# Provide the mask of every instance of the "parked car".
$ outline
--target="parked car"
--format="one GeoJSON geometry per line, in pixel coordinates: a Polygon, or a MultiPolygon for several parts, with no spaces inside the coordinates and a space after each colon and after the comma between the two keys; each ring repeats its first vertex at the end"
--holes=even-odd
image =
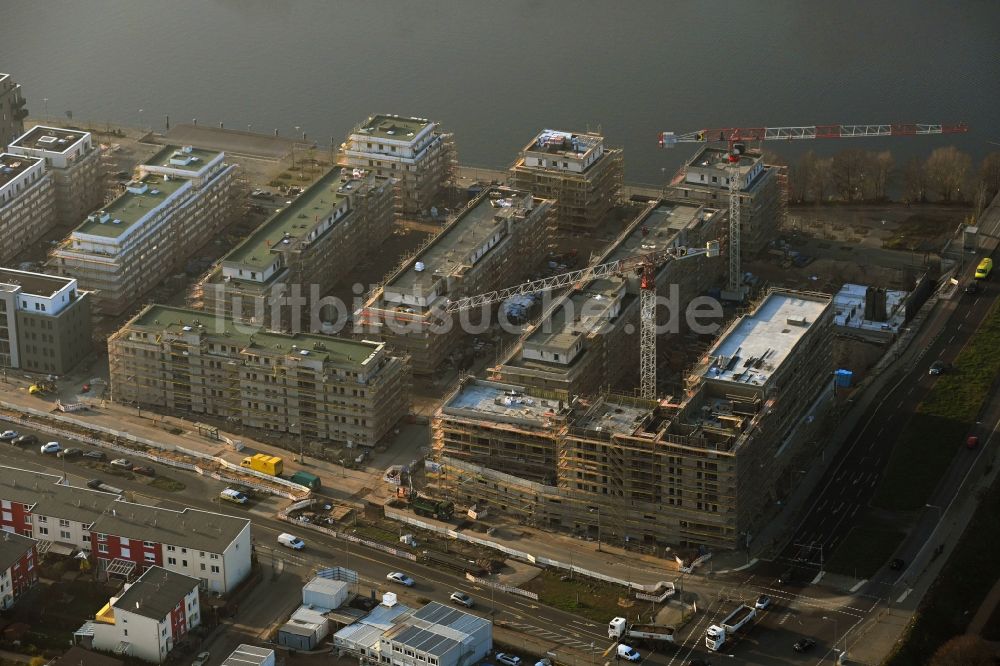
{"type": "Polygon", "coordinates": [[[45,444],[40,447],[40,452],[43,454],[57,454],[61,449],[60,443],[52,441],[45,444]]]}
{"type": "Polygon", "coordinates": [[[192,662],[190,666],[205,666],[210,658],[210,652],[205,651],[198,654],[192,662]]]}
{"type": "Polygon", "coordinates": [[[305,542],[299,538],[287,533],[281,533],[277,539],[279,544],[295,550],[301,550],[305,547],[305,542]]]}
{"type": "Polygon", "coordinates": [[[134,466],[132,462],[127,459],[123,458],[118,458],[120,459],[115,459],[110,462],[111,466],[127,470],[132,470],[134,466]]]}
{"type": "Polygon", "coordinates": [[[97,461],[103,461],[107,459],[107,455],[103,451],[97,450],[90,450],[83,453],[83,457],[89,459],[97,461]]]}
{"type": "Polygon", "coordinates": [[[904,560],[899,558],[894,558],[889,562],[888,566],[890,570],[897,571],[904,569],[905,564],[904,560]]]}
{"type": "Polygon", "coordinates": [[[793,649],[797,652],[802,653],[807,652],[811,650],[815,647],[816,643],[814,639],[806,637],[799,640],[793,645],[793,649]]]}
{"type": "Polygon", "coordinates": [[[78,457],[82,456],[83,451],[81,449],[73,447],[69,447],[55,454],[59,457],[69,459],[78,457]]]}
{"type": "Polygon", "coordinates": [[[473,607],[474,603],[473,599],[468,594],[459,591],[455,591],[450,596],[451,602],[462,605],[468,608],[473,607]]]}
{"type": "Polygon", "coordinates": [[[641,660],[641,654],[635,649],[628,645],[619,643],[617,647],[617,656],[622,659],[632,662],[637,662],[641,660]]]}
{"type": "Polygon", "coordinates": [[[93,489],[100,489],[103,483],[100,479],[91,479],[87,481],[87,487],[93,489]]]}
{"type": "Polygon", "coordinates": [[[966,445],[968,449],[974,449],[978,446],[979,440],[978,436],[972,435],[967,436],[966,445]]]}
{"type": "Polygon", "coordinates": [[[249,500],[248,496],[242,492],[229,488],[225,488],[219,495],[220,499],[238,504],[246,504],[249,500]]]}
{"type": "Polygon", "coordinates": [[[980,290],[979,282],[973,281],[968,283],[967,284],[964,290],[966,294],[977,294],[980,290]]]}
{"type": "Polygon", "coordinates": [[[759,595],[755,603],[755,608],[760,611],[765,610],[771,605],[772,601],[770,597],[766,595],[759,595]]]}
{"type": "Polygon", "coordinates": [[[34,445],[38,443],[38,440],[36,436],[28,434],[29,435],[21,435],[11,441],[11,445],[34,445]]]}
{"type": "Polygon", "coordinates": [[[497,662],[506,666],[521,666],[521,658],[515,655],[507,653],[498,652],[495,656],[497,662]]]}
{"type": "Polygon", "coordinates": [[[156,474],[155,469],[149,466],[134,466],[131,471],[136,474],[150,477],[154,477],[156,474]]]}
{"type": "Polygon", "coordinates": [[[411,587],[415,585],[415,581],[407,575],[401,572],[390,572],[386,577],[388,581],[404,585],[404,586],[411,587]]]}
{"type": "Polygon", "coordinates": [[[0,433],[0,441],[13,441],[19,437],[19,433],[15,431],[11,430],[7,430],[0,433]]]}
{"type": "Polygon", "coordinates": [[[940,360],[936,360],[930,367],[928,373],[935,376],[940,375],[944,373],[946,369],[946,364],[940,360]]]}

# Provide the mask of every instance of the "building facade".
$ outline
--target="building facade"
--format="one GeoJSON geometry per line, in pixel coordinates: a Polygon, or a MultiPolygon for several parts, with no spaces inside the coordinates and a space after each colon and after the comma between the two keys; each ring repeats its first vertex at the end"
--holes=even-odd
{"type": "Polygon", "coordinates": [[[9,145],[9,153],[44,159],[47,171],[51,176],[53,181],[57,223],[61,226],[76,226],[91,212],[101,206],[104,196],[104,181],[99,152],[94,145],[91,133],[38,125],[14,140],[9,145]]]}
{"type": "Polygon", "coordinates": [[[0,152],[0,238],[4,239],[0,247],[0,265],[11,263],[14,258],[41,238],[54,227],[56,220],[53,180],[46,172],[43,159],[0,152]]]}
{"type": "Polygon", "coordinates": [[[539,133],[523,150],[510,170],[512,187],[532,192],[535,196],[556,200],[556,222],[560,228],[584,231],[592,231],[605,220],[613,208],[620,202],[624,175],[623,149],[606,147],[603,136],[591,133],[573,133],[546,129],[539,133]]]}
{"type": "Polygon", "coordinates": [[[23,120],[28,116],[28,110],[21,90],[21,86],[15,82],[9,74],[0,73],[0,153],[4,150],[7,145],[23,133],[23,120]]]}
{"type": "Polygon", "coordinates": [[[462,346],[463,320],[471,321],[487,313],[468,312],[458,316],[445,315],[442,309],[448,301],[517,284],[535,269],[544,255],[545,237],[554,201],[535,198],[529,192],[494,186],[482,192],[457,214],[431,242],[406,262],[370,297],[358,314],[358,322],[366,333],[377,336],[393,350],[410,357],[414,373],[426,375],[433,373],[462,346]]]}
{"type": "Polygon", "coordinates": [[[334,284],[348,275],[361,259],[377,249],[393,231],[393,191],[390,179],[376,176],[371,171],[336,167],[304,192],[289,206],[277,212],[224,258],[219,266],[196,291],[202,293],[206,309],[216,315],[274,330],[320,332],[323,323],[348,314],[319,310],[320,300],[334,284]],[[283,299],[304,299],[295,308],[283,299]]]}
{"type": "Polygon", "coordinates": [[[396,184],[397,211],[405,215],[421,214],[430,209],[433,199],[441,187],[453,179],[457,165],[457,157],[452,134],[444,132],[438,123],[429,120],[391,115],[374,115],[353,130],[342,148],[344,161],[349,167],[373,171],[377,175],[392,178],[396,184]]]}
{"type": "Polygon", "coordinates": [[[770,293],[752,312],[734,321],[691,374],[683,397],[654,401],[611,394],[563,399],[536,389],[467,379],[435,415],[432,444],[443,466],[436,491],[464,503],[506,513],[544,529],[563,530],[624,545],[631,541],[649,546],[678,545],[738,548],[753,538],[773,508],[796,482],[797,457],[821,425],[832,372],[832,309],[829,295],[779,291],[770,293]]]}
{"type": "Polygon", "coordinates": [[[10,609],[25,592],[37,582],[39,577],[37,564],[38,562],[37,541],[12,531],[0,530],[0,610],[10,609]]]}
{"type": "MultiPolygon", "coordinates": [[[[609,388],[627,391],[639,384],[639,325],[640,276],[633,274],[625,274],[591,281],[555,298],[545,319],[525,333],[487,374],[489,379],[551,392],[565,399],[573,395],[594,395],[609,388]]],[[[700,247],[723,236],[725,213],[697,203],[677,201],[653,201],[643,207],[616,240],[590,263],[597,264],[610,263],[639,255],[681,247],[700,247]]],[[[658,322],[663,332],[657,336],[658,359],[666,360],[679,335],[688,330],[685,314],[691,301],[722,282],[726,266],[723,260],[698,257],[664,263],[656,272],[655,284],[657,295],[664,301],[657,310],[658,322]]]]}
{"type": "Polygon", "coordinates": [[[0,368],[15,368],[50,374],[66,374],[93,351],[89,294],[79,290],[75,279],[0,268],[0,368]]]}
{"type": "MultiPolygon", "coordinates": [[[[764,249],[784,223],[787,203],[787,174],[784,167],[766,164],[760,151],[751,150],[741,155],[738,170],[741,207],[740,218],[742,251],[748,256],[764,249]]],[[[702,202],[710,206],[725,207],[728,201],[731,166],[728,160],[728,151],[721,148],[703,147],[680,169],[665,189],[666,196],[683,200],[688,199],[702,202]]]]}
{"type": "Polygon", "coordinates": [[[193,629],[201,624],[198,579],[153,566],[133,583],[126,584],[122,592],[114,597],[74,634],[74,643],[95,649],[156,664],[164,663],[172,649],[193,629]]]}
{"type": "Polygon", "coordinates": [[[112,390],[116,400],[140,402],[177,412],[191,411],[240,421],[246,427],[295,433],[301,437],[375,447],[408,411],[407,383],[408,372],[404,359],[389,355],[383,343],[319,335],[275,333],[243,326],[202,311],[149,305],[108,340],[112,390]]]}
{"type": "Polygon", "coordinates": [[[237,166],[225,164],[223,152],[186,147],[167,146],[137,169],[137,177],[127,185],[126,191],[105,208],[92,213],[50,255],[50,264],[60,275],[77,278],[82,288],[93,291],[95,311],[115,317],[125,312],[144,294],[161,283],[163,279],[183,268],[190,254],[235,220],[242,208],[245,191],[237,166]]]}

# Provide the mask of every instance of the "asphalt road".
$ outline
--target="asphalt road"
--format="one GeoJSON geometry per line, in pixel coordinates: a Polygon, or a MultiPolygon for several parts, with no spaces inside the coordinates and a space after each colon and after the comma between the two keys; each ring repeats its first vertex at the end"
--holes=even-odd
{"type": "MultiPolygon", "coordinates": [[[[859,513],[864,511],[875,492],[898,436],[919,404],[934,386],[938,378],[927,373],[930,365],[938,359],[951,364],[982,321],[1000,291],[996,284],[987,283],[980,293],[973,295],[962,294],[945,303],[924,334],[915,341],[915,345],[926,345],[913,364],[903,371],[891,389],[869,408],[822,482],[809,501],[810,510],[797,528],[790,544],[779,559],[802,565],[803,570],[796,575],[810,578],[820,570],[824,559],[828,558],[852,528],[859,513]],[[935,335],[936,326],[941,326],[940,332],[935,335]]],[[[956,456],[955,467],[946,474],[947,478],[961,479],[974,459],[972,455],[956,456]]],[[[978,433],[982,442],[989,432],[980,432],[974,426],[970,433],[978,433]]],[[[964,440],[947,444],[964,449],[964,440]]],[[[971,271],[962,284],[971,276],[971,271]]]]}

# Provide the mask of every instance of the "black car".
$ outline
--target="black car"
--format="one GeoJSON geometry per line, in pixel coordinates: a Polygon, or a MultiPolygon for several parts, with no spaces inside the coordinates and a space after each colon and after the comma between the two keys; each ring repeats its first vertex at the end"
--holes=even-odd
{"type": "Polygon", "coordinates": [[[902,570],[905,565],[905,561],[899,558],[893,558],[889,563],[889,569],[896,571],[902,570]]]}
{"type": "Polygon", "coordinates": [[[107,459],[107,455],[103,451],[97,450],[93,450],[91,451],[87,451],[83,453],[83,457],[89,459],[99,461],[103,461],[107,459]]]}
{"type": "Polygon", "coordinates": [[[814,639],[810,638],[802,638],[793,645],[793,649],[797,652],[802,653],[807,652],[811,650],[815,647],[816,643],[814,639]]]}
{"type": "Polygon", "coordinates": [[[978,282],[974,281],[967,283],[964,290],[966,294],[977,294],[980,290],[980,286],[978,282]]]}
{"type": "Polygon", "coordinates": [[[86,484],[88,488],[95,489],[100,489],[102,482],[100,479],[91,479],[86,484]]]}
{"type": "Polygon", "coordinates": [[[26,435],[22,435],[18,437],[11,441],[11,445],[33,445],[38,443],[37,437],[33,435],[28,434],[26,435]]]}
{"type": "Polygon", "coordinates": [[[79,457],[83,455],[83,451],[79,448],[69,447],[57,453],[57,457],[68,459],[79,457]]]}

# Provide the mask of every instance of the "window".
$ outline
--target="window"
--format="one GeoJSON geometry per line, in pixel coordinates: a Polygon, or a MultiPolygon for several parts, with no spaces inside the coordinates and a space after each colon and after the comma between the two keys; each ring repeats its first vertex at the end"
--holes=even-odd
{"type": "Polygon", "coordinates": [[[48,535],[48,528],[46,527],[39,527],[38,530],[40,535],[48,535]]]}
{"type": "Polygon", "coordinates": [[[217,565],[212,565],[211,568],[211,572],[216,574],[220,573],[220,567],[217,565]]]}
{"type": "Polygon", "coordinates": [[[45,516],[38,516],[39,522],[40,523],[47,523],[47,517],[45,516]]]}
{"type": "Polygon", "coordinates": [[[168,557],[167,560],[168,564],[172,566],[176,565],[176,558],[170,557],[168,557]]]}
{"type": "Polygon", "coordinates": [[[3,511],[1,515],[2,515],[2,520],[5,522],[10,522],[13,520],[12,513],[9,511],[3,511]]]}
{"type": "Polygon", "coordinates": [[[175,550],[175,546],[167,546],[166,550],[169,552],[174,552],[175,550]]]}
{"type": "Polygon", "coordinates": [[[205,571],[206,569],[206,565],[203,563],[200,564],[200,569],[201,571],[205,571]]]}
{"type": "Polygon", "coordinates": [[[68,540],[72,538],[72,536],[70,532],[66,530],[60,530],[60,538],[65,539],[63,540],[68,540]]]}
{"type": "Polygon", "coordinates": [[[70,520],[60,519],[60,527],[69,527],[70,525],[70,520]]]}
{"type": "Polygon", "coordinates": [[[102,542],[107,540],[107,536],[108,535],[99,533],[98,536],[98,541],[102,541],[102,542]]]}
{"type": "Polygon", "coordinates": [[[108,548],[107,544],[101,543],[99,544],[98,545],[98,552],[103,554],[107,554],[108,552],[108,548]]]}
{"type": "Polygon", "coordinates": [[[146,541],[144,541],[143,544],[144,548],[154,548],[156,544],[152,542],[146,541]]]}

